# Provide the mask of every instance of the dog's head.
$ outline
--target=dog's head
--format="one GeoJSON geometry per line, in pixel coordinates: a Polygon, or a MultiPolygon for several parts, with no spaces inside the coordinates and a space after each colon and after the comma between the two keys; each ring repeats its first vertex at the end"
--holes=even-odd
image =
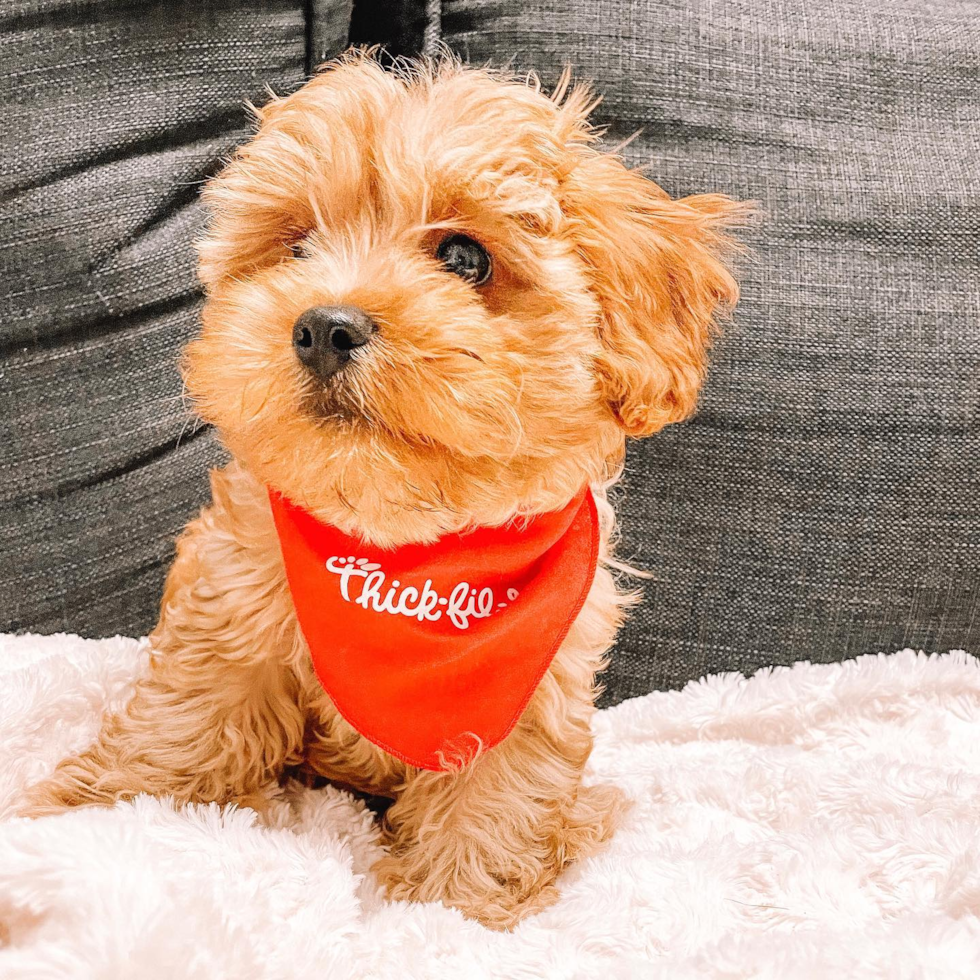
{"type": "Polygon", "coordinates": [[[212,223],[201,248],[201,274],[208,291],[202,336],[187,348],[187,385],[203,417],[216,425],[232,453],[253,473],[323,519],[386,544],[428,539],[471,523],[499,523],[516,513],[556,508],[619,464],[625,436],[646,436],[688,415],[694,408],[715,313],[734,304],[737,289],[721,258],[724,226],[740,208],[720,195],[671,200],[656,185],[595,148],[584,88],[549,99],[533,84],[456,66],[391,74],[365,56],[352,56],[323,72],[295,94],[263,107],[257,134],[204,192],[212,223]]]}

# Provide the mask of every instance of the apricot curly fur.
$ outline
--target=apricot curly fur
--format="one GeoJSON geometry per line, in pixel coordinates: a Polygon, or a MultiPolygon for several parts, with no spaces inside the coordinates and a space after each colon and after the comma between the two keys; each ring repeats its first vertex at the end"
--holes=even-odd
{"type": "Polygon", "coordinates": [[[599,672],[630,600],[613,579],[614,515],[604,492],[621,468],[626,436],[647,436],[693,411],[715,322],[736,300],[723,227],[743,214],[742,206],[715,194],[672,201],[658,186],[599,149],[587,116],[595,101],[587,89],[562,83],[555,98],[543,94],[537,81],[445,62],[383,70],[368,54],[355,52],[326,68],[298,92],[257,109],[258,131],[204,192],[212,218],[199,254],[208,296],[200,337],[189,345],[184,363],[187,386],[201,417],[215,425],[236,461],[212,477],[213,502],[184,532],[168,579],[149,670],[123,713],[106,718],[99,740],[33,789],[26,810],[35,814],[151,793],[263,807],[287,768],[299,766],[347,786],[393,797],[384,825],[388,853],[374,869],[393,898],[445,902],[492,927],[506,928],[552,901],[561,869],[607,840],[627,804],[618,788],[582,785],[599,672]],[[515,730],[504,742],[458,771],[436,773],[408,767],[365,740],[341,718],[315,677],[292,607],[264,486],[272,485],[321,519],[382,545],[429,541],[469,525],[492,525],[564,506],[585,482],[594,485],[603,526],[600,565],[587,601],[515,730]],[[355,352],[340,384],[319,387],[293,355],[291,325],[309,306],[358,305],[380,325],[377,341],[355,352]],[[475,237],[493,256],[494,277],[478,289],[446,272],[435,255],[439,240],[452,230],[475,237]]]}

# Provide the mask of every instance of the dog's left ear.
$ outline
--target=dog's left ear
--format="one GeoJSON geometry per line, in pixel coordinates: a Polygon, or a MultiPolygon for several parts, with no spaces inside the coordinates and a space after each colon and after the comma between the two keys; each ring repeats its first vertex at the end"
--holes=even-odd
{"type": "Polygon", "coordinates": [[[716,319],[736,303],[739,289],[723,260],[732,247],[723,230],[747,214],[748,208],[720,195],[702,195],[674,201],[653,182],[626,168],[618,157],[583,148],[580,159],[563,181],[562,206],[578,251],[587,264],[601,308],[600,339],[603,347],[596,366],[603,395],[616,419],[628,435],[641,438],[692,414],[706,365],[706,355],[716,319]]]}

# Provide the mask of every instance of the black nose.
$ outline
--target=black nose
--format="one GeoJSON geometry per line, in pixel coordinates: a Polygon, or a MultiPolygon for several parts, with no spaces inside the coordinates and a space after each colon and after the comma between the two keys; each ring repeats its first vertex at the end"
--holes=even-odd
{"type": "Polygon", "coordinates": [[[299,360],[321,380],[327,380],[343,367],[350,359],[352,351],[367,344],[378,328],[369,315],[359,308],[350,306],[323,306],[308,309],[296,320],[293,330],[293,344],[299,360]]]}

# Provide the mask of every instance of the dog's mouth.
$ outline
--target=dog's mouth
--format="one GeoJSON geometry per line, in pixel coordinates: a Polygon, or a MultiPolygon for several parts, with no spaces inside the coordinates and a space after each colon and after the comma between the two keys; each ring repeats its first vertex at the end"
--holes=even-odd
{"type": "Polygon", "coordinates": [[[337,423],[347,426],[370,424],[372,420],[362,400],[352,393],[349,385],[345,386],[341,378],[334,378],[326,385],[318,386],[316,390],[305,392],[302,399],[304,413],[318,423],[326,425],[337,423]]]}
{"type": "Polygon", "coordinates": [[[352,431],[369,432],[400,438],[401,434],[386,419],[382,413],[385,391],[374,391],[374,365],[360,352],[354,352],[349,362],[332,377],[324,381],[305,385],[301,395],[301,408],[304,414],[318,426],[328,431],[347,433],[352,431]]]}

